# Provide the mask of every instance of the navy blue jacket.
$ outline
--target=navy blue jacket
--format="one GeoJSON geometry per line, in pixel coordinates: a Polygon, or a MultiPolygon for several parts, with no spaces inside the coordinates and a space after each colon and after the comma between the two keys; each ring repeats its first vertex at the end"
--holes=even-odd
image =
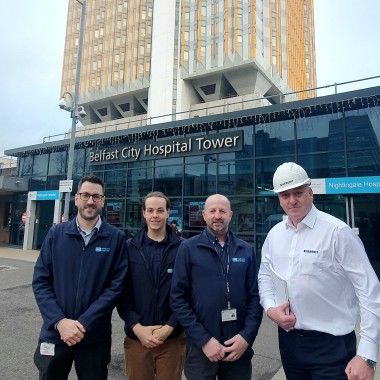
{"type": "Polygon", "coordinates": [[[184,241],[181,245],[177,254],[173,275],[171,293],[171,303],[172,309],[178,321],[184,328],[188,343],[199,349],[213,337],[223,344],[227,340],[239,333],[251,346],[257,334],[262,320],[262,308],[259,301],[257,273],[258,269],[253,247],[236,237],[229,231],[228,248],[230,263],[228,274],[231,308],[237,308],[237,321],[221,322],[221,311],[227,309],[226,284],[225,276],[219,256],[210,240],[206,228],[202,233],[184,241]]]}
{"type": "Polygon", "coordinates": [[[43,319],[43,323],[40,335],[41,341],[62,344],[59,333],[53,326],[61,319],[67,318],[79,321],[86,329],[85,338],[78,344],[85,344],[102,341],[111,338],[111,315],[117,301],[121,294],[127,270],[126,242],[125,235],[118,229],[106,223],[104,219],[98,232],[93,235],[88,245],[86,247],[74,220],[64,223],[57,224],[50,229],[43,243],[35,266],[32,285],[35,297],[43,319]]]}
{"type": "Polygon", "coordinates": [[[143,245],[144,237],[147,231],[147,226],[143,227],[133,238],[127,241],[128,269],[126,286],[123,297],[119,303],[117,308],[120,316],[125,322],[125,334],[133,339],[137,339],[130,326],[138,322],[144,326],[163,325],[169,325],[175,328],[170,337],[178,335],[182,330],[173,315],[169,305],[170,299],[170,289],[175,258],[181,239],[168,224],[166,227],[168,243],[162,256],[161,268],[158,281],[155,281],[151,272],[144,252],[143,245]]]}

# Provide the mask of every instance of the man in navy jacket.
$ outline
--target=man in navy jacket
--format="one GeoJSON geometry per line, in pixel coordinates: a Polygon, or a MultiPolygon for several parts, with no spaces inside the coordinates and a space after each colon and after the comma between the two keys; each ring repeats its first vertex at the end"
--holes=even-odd
{"type": "Polygon", "coordinates": [[[35,297],[43,319],[38,346],[35,352],[34,360],[40,374],[40,379],[49,380],[66,379],[74,363],[79,380],[107,380],[107,366],[110,362],[111,348],[111,315],[122,290],[127,270],[127,263],[125,235],[118,229],[110,225],[99,215],[104,205],[104,183],[98,177],[91,175],[83,177],[79,183],[75,201],[78,211],[77,217],[71,221],[58,224],[51,228],[43,243],[34,271],[32,284],[35,297]]]}
{"type": "Polygon", "coordinates": [[[257,265],[253,247],[234,236],[228,227],[232,217],[232,213],[229,200],[223,195],[216,194],[207,198],[202,214],[207,226],[201,234],[184,241],[179,248],[174,268],[171,292],[171,306],[176,317],[185,330],[188,344],[184,369],[187,380],[200,380],[220,378],[227,380],[251,380],[251,361],[253,354],[252,345],[257,335],[262,318],[262,309],[259,302],[257,278],[257,265]]]}
{"type": "Polygon", "coordinates": [[[129,380],[152,380],[156,379],[173,380],[181,380],[185,345],[183,330],[178,324],[172,313],[169,303],[170,297],[170,288],[174,263],[177,252],[181,239],[167,222],[170,212],[170,201],[162,192],[151,192],[143,199],[142,211],[146,224],[133,238],[128,240],[127,247],[129,267],[124,295],[118,306],[119,315],[125,322],[125,330],[126,336],[124,344],[126,371],[129,380]]]}

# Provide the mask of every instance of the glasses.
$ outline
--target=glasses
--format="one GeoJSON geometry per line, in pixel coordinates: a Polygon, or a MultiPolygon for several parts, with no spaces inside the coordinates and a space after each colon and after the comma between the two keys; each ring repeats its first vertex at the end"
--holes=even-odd
{"type": "Polygon", "coordinates": [[[81,193],[77,193],[82,201],[87,201],[92,197],[93,202],[101,202],[105,196],[104,195],[96,194],[81,193]]]}

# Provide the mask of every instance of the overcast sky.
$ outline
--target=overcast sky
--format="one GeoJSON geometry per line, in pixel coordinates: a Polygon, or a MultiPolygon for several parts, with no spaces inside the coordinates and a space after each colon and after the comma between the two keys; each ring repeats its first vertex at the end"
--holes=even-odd
{"type": "MultiPolygon", "coordinates": [[[[0,26],[0,49],[1,53],[0,68],[0,156],[9,149],[42,143],[45,136],[62,134],[71,127],[70,113],[60,110],[57,105],[60,95],[60,86],[68,0],[23,0],[11,1],[0,0],[3,17],[0,26]]],[[[317,86],[321,86],[380,75],[380,53],[378,41],[378,31],[380,8],[380,0],[314,0],[317,68],[317,86]]],[[[380,84],[380,79],[345,86],[341,91],[375,86],[380,84]]],[[[333,94],[333,88],[326,90],[320,90],[318,95],[333,94]]]]}

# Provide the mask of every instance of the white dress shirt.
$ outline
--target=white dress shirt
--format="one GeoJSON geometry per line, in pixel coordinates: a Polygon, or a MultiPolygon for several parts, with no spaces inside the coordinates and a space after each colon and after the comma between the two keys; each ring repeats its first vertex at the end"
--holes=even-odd
{"type": "Polygon", "coordinates": [[[259,288],[261,303],[266,312],[270,307],[275,307],[274,292],[269,266],[270,262],[277,273],[286,279],[291,310],[296,316],[295,329],[316,330],[338,336],[347,334],[354,330],[357,320],[359,307],[361,320],[360,327],[360,338],[357,354],[376,361],[380,342],[380,283],[369,261],[362,242],[349,226],[340,220],[319,210],[313,205],[310,211],[296,228],[286,219],[273,227],[269,233],[262,248],[262,260],[259,272],[259,288]]]}

